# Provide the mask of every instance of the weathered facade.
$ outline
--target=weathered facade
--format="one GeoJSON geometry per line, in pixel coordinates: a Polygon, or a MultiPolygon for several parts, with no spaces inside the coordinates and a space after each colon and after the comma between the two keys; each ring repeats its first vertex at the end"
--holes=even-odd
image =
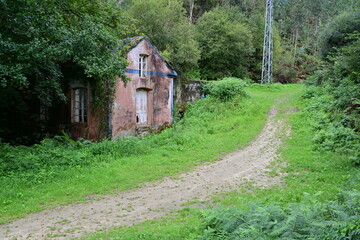
{"type": "Polygon", "coordinates": [[[127,69],[126,75],[132,80],[125,85],[119,78],[118,80],[110,120],[112,137],[116,138],[120,136],[139,135],[149,130],[156,131],[170,125],[172,121],[172,111],[174,90],[173,79],[177,74],[162,58],[156,50],[147,39],[142,38],[138,38],[131,43],[133,47],[129,51],[127,55],[127,60],[130,64],[127,69]]]}
{"type": "Polygon", "coordinates": [[[71,99],[66,107],[66,111],[71,113],[66,118],[71,120],[68,129],[70,135],[74,138],[80,137],[91,140],[97,140],[107,135],[114,139],[123,136],[143,135],[150,131],[158,131],[170,125],[172,121],[172,115],[174,88],[174,83],[173,79],[177,74],[162,58],[158,52],[146,38],[139,37],[130,40],[128,45],[127,60],[129,64],[126,71],[126,76],[131,80],[125,84],[120,77],[117,79],[113,101],[110,107],[109,115],[105,116],[92,106],[92,95],[91,85],[88,81],[76,80],[72,80],[69,84],[68,99],[71,99]]]}
{"type": "Polygon", "coordinates": [[[175,85],[174,90],[175,94],[174,99],[174,103],[176,107],[178,112],[181,116],[186,110],[186,105],[195,101],[201,98],[202,94],[202,83],[199,81],[175,81],[175,85]]]}

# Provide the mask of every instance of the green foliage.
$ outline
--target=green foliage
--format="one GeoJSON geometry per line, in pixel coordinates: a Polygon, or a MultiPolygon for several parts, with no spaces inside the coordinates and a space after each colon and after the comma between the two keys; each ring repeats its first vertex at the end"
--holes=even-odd
{"type": "Polygon", "coordinates": [[[0,176],[11,176],[16,175],[30,178],[37,175],[45,170],[60,171],[63,169],[88,166],[103,160],[95,157],[99,156],[122,157],[143,154],[147,147],[140,143],[140,139],[136,138],[132,138],[120,139],[116,141],[105,141],[95,144],[83,139],[75,141],[65,135],[63,136],[56,136],[53,138],[49,138],[42,140],[40,144],[36,144],[31,147],[21,146],[15,147],[8,144],[0,144],[0,176]]]}
{"type": "Polygon", "coordinates": [[[327,25],[324,29],[319,36],[320,52],[325,59],[329,54],[334,53],[335,49],[343,47],[347,45],[354,40],[347,36],[355,32],[360,32],[360,9],[352,11],[346,12],[337,16],[331,21],[327,25]]]}
{"type": "Polygon", "coordinates": [[[221,100],[222,101],[228,101],[233,99],[234,97],[239,96],[245,96],[246,94],[244,87],[248,86],[251,82],[251,80],[244,80],[236,78],[224,78],[223,80],[219,81],[213,81],[208,83],[203,86],[203,91],[205,95],[208,95],[213,96],[221,100]]]}
{"type": "MultiPolygon", "coordinates": [[[[316,1],[308,0],[278,0],[274,2],[275,6],[274,16],[275,20],[275,25],[278,30],[281,37],[281,50],[279,55],[274,54],[274,77],[283,83],[288,82],[299,82],[305,80],[308,76],[312,74],[317,63],[316,56],[319,50],[319,34],[326,24],[335,16],[345,11],[350,11],[360,6],[359,1],[347,0],[320,0],[316,1]]],[[[349,25],[339,31],[350,27],[349,25]]]]}
{"type": "Polygon", "coordinates": [[[132,188],[141,183],[177,174],[203,162],[217,160],[220,153],[230,152],[252,140],[259,132],[265,122],[267,114],[276,96],[288,90],[298,90],[300,86],[250,86],[247,90],[250,97],[237,97],[230,101],[223,102],[213,97],[208,97],[188,106],[183,119],[171,127],[166,129],[159,134],[147,136],[143,138],[127,138],[114,141],[107,140],[97,143],[90,143],[86,141],[75,142],[65,137],[58,137],[44,141],[40,144],[32,147],[1,145],[0,168],[2,169],[0,179],[0,212],[0,222],[4,222],[50,206],[69,203],[71,201],[83,201],[85,195],[94,194],[103,194],[132,188]],[[17,197],[20,192],[22,197],[17,197]]]}
{"type": "MultiPolygon", "coordinates": [[[[96,82],[96,87],[102,90],[111,88],[115,81],[116,76],[123,76],[126,81],[125,74],[127,63],[121,52],[116,50],[119,46],[119,39],[123,38],[134,31],[132,24],[133,22],[122,10],[118,2],[114,0],[102,1],[68,0],[2,0],[0,4],[0,94],[5,97],[0,101],[1,122],[0,137],[16,143],[29,144],[31,138],[38,140],[34,135],[44,135],[43,128],[39,122],[39,113],[40,105],[49,107],[65,101],[66,97],[63,91],[67,85],[67,81],[64,77],[67,71],[72,71],[74,66],[87,78],[96,82]],[[16,137],[25,135],[24,140],[20,141],[16,137]],[[2,132],[8,132],[5,136],[2,132]],[[29,129],[33,130],[28,134],[29,129]]],[[[70,73],[76,76],[76,71],[70,73]]]]}
{"type": "Polygon", "coordinates": [[[352,42],[342,48],[337,50],[337,56],[333,57],[332,62],[325,65],[326,68],[317,72],[308,80],[307,84],[312,85],[304,96],[309,102],[307,109],[315,121],[314,125],[315,135],[314,140],[320,149],[342,153],[349,155],[356,164],[360,164],[360,154],[358,150],[360,146],[360,107],[359,103],[360,95],[360,69],[358,64],[360,48],[360,36],[355,34],[352,38],[352,42]]]}
{"type": "MultiPolygon", "coordinates": [[[[234,214],[241,213],[255,205],[260,209],[266,209],[270,206],[278,207],[281,211],[290,210],[308,204],[304,209],[312,208],[314,204],[328,206],[329,201],[335,201],[344,202],[338,193],[342,191],[348,192],[359,188],[359,169],[354,167],[346,156],[330,152],[314,151],[314,144],[311,140],[314,132],[310,124],[312,120],[308,114],[302,111],[305,103],[301,98],[303,87],[299,85],[269,85],[253,84],[248,94],[253,98],[260,98],[263,102],[275,93],[280,101],[276,101],[280,112],[279,117],[287,121],[291,126],[291,138],[285,138],[280,153],[282,157],[286,162],[286,167],[279,169],[280,172],[286,172],[286,176],[282,176],[282,185],[265,188],[253,186],[251,183],[243,185],[236,191],[228,192],[214,196],[209,203],[209,211],[214,208],[214,203],[219,209],[229,208],[234,209],[234,214]],[[295,107],[301,111],[290,114],[281,113],[295,107]],[[283,93],[284,88],[289,90],[283,93]],[[291,203],[295,203],[293,208],[291,203]]],[[[175,220],[173,214],[164,218],[149,221],[129,227],[116,228],[105,234],[97,234],[88,239],[112,238],[117,239],[141,239],[145,235],[147,239],[193,239],[204,235],[204,230],[199,227],[204,225],[203,211],[193,207],[189,209],[189,216],[184,217],[182,211],[175,215],[175,220]],[[180,235],[176,230],[180,223],[183,230],[180,235]]],[[[348,226],[344,226],[341,230],[345,235],[346,229],[352,229],[350,222],[348,226]]],[[[355,206],[351,206],[349,210],[354,210],[355,206]]],[[[266,220],[272,216],[265,215],[266,220]]],[[[244,237],[234,239],[249,239],[244,237]]],[[[238,137],[246,132],[242,131],[238,137]]],[[[230,121],[232,117],[225,120],[230,121]]],[[[255,223],[250,221],[251,225],[255,223]]]]}
{"type": "Polygon", "coordinates": [[[1,69],[1,87],[11,86],[17,88],[31,88],[41,101],[49,106],[55,98],[64,99],[59,80],[62,74],[59,63],[73,62],[81,66],[89,77],[95,77],[101,79],[113,78],[117,75],[123,75],[126,64],[120,53],[114,53],[119,37],[124,37],[128,30],[125,26],[129,22],[122,13],[115,1],[97,1],[89,2],[81,0],[73,1],[63,1],[59,2],[50,0],[44,1],[33,0],[35,1],[13,0],[15,1],[2,1],[1,8],[1,27],[0,42],[1,50],[0,55],[2,60],[1,69]]]}
{"type": "Polygon", "coordinates": [[[199,20],[196,26],[197,31],[196,38],[200,45],[201,53],[199,64],[202,79],[220,79],[229,76],[243,78],[247,76],[249,66],[251,57],[254,51],[252,42],[253,36],[242,14],[235,8],[216,8],[204,14],[199,20]]]}
{"type": "Polygon", "coordinates": [[[185,10],[180,0],[133,0],[132,2],[127,8],[132,17],[137,20],[139,31],[147,36],[151,41],[159,50],[164,58],[170,62],[180,73],[185,73],[195,67],[199,58],[199,53],[198,44],[194,37],[195,34],[193,25],[190,25],[185,15],[185,10]]]}
{"type": "Polygon", "coordinates": [[[325,203],[318,202],[314,196],[308,195],[305,201],[294,204],[290,204],[285,207],[281,207],[277,205],[262,206],[254,205],[247,210],[229,209],[219,209],[204,211],[204,235],[198,239],[210,240],[221,239],[290,239],[360,239],[360,192],[356,190],[352,191],[344,192],[340,195],[338,201],[332,201],[325,203]]]}
{"type": "Polygon", "coordinates": [[[316,40],[322,27],[335,16],[345,11],[354,9],[360,6],[359,1],[347,0],[320,0],[316,1],[308,0],[277,0],[275,3],[275,18],[281,35],[289,46],[299,45],[311,53],[317,50],[317,44],[316,40]]]}
{"type": "MultiPolygon", "coordinates": [[[[344,99],[338,98],[337,100],[331,93],[331,88],[328,86],[323,86],[322,88],[318,87],[313,87],[308,89],[303,98],[308,98],[308,104],[306,109],[313,120],[313,128],[315,132],[313,140],[317,145],[317,148],[323,150],[336,152],[350,156],[354,163],[359,164],[360,162],[360,155],[358,150],[360,147],[360,136],[358,132],[359,122],[359,113],[353,113],[349,114],[346,109],[341,111],[338,107],[344,99]]],[[[347,99],[346,95],[343,95],[343,98],[347,99]]]]}
{"type": "Polygon", "coordinates": [[[184,4],[184,8],[186,9],[189,20],[192,23],[196,23],[199,18],[205,13],[217,7],[235,7],[248,16],[255,14],[263,14],[265,6],[261,0],[244,0],[246,1],[240,0],[183,0],[184,4]]]}
{"type": "Polygon", "coordinates": [[[284,50],[283,52],[276,57],[274,63],[275,63],[273,77],[274,75],[274,79],[276,82],[285,83],[294,83],[298,72],[296,70],[294,67],[294,60],[292,55],[290,51],[288,51],[284,50]]]}

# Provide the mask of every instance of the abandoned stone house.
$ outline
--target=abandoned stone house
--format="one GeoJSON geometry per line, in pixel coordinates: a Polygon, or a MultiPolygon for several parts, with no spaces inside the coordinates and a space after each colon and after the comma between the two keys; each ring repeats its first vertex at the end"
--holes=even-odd
{"type": "Polygon", "coordinates": [[[174,88],[174,79],[177,75],[176,71],[166,63],[148,39],[141,37],[137,37],[130,40],[128,45],[127,60],[129,64],[126,70],[126,76],[132,79],[126,85],[118,77],[116,85],[115,92],[109,116],[107,116],[106,121],[100,119],[92,105],[91,86],[87,81],[73,79],[69,83],[69,87],[67,94],[69,101],[64,110],[71,113],[65,115],[66,128],[71,137],[76,138],[80,137],[91,140],[97,140],[105,136],[109,136],[114,139],[123,136],[140,135],[150,130],[158,130],[166,127],[170,125],[172,121],[172,115],[174,88]],[[107,125],[105,134],[101,126],[107,125]]]}

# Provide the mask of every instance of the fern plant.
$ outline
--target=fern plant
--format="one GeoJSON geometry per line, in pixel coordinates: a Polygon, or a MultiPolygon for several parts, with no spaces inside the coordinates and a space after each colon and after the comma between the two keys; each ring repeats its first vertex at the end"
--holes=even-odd
{"type": "Polygon", "coordinates": [[[339,196],[339,200],[326,203],[321,203],[316,200],[316,196],[307,196],[305,201],[300,203],[290,204],[284,207],[276,205],[263,206],[253,205],[247,210],[231,209],[216,209],[203,212],[204,222],[205,222],[203,235],[196,239],[211,240],[230,240],[235,239],[259,240],[261,239],[266,240],[317,239],[343,239],[355,240],[360,239],[360,191],[354,190],[355,191],[344,192],[339,196]]]}

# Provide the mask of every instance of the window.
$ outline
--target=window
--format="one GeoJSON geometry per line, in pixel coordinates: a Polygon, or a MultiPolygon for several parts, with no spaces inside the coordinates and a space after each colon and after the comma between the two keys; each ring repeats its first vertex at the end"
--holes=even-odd
{"type": "Polygon", "coordinates": [[[73,108],[73,122],[84,123],[88,122],[87,121],[87,89],[85,88],[76,88],[75,90],[74,88],[73,108]]]}
{"type": "Polygon", "coordinates": [[[140,55],[139,60],[139,77],[146,77],[147,65],[147,56],[144,55],[140,55]]]}
{"type": "Polygon", "coordinates": [[[49,120],[49,114],[48,107],[45,105],[41,104],[40,107],[40,119],[41,121],[45,121],[49,120]]]}

